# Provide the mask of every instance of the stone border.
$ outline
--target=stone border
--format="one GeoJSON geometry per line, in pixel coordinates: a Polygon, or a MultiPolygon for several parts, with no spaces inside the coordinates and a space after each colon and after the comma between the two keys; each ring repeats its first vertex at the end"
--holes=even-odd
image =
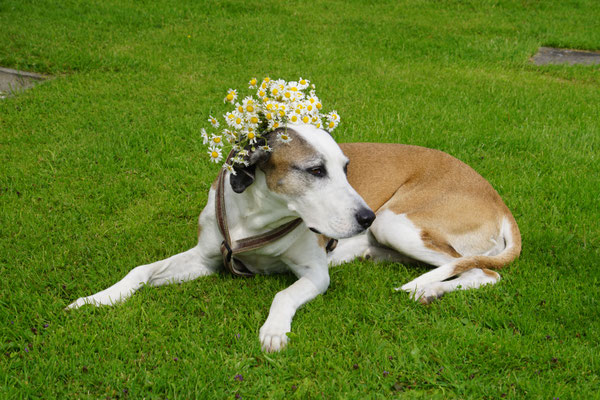
{"type": "Polygon", "coordinates": [[[0,99],[5,98],[15,93],[29,88],[40,82],[51,78],[52,77],[40,74],[31,72],[15,70],[13,69],[0,67],[0,99]]]}
{"type": "Polygon", "coordinates": [[[594,51],[570,49],[547,47],[540,47],[537,53],[529,60],[536,65],[561,65],[565,64],[572,65],[591,65],[600,64],[600,52],[594,51]]]}

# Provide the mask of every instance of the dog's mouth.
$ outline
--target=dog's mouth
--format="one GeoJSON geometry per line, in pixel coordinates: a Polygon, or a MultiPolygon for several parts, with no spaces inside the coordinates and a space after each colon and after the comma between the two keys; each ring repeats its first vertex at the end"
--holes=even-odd
{"type": "Polygon", "coordinates": [[[309,229],[317,234],[321,234],[322,233],[318,230],[312,227],[309,227],[309,229]]]}

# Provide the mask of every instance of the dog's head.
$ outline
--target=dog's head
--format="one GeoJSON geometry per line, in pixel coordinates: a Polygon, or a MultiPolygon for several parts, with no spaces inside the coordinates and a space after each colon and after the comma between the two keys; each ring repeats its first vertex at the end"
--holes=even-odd
{"type": "Polygon", "coordinates": [[[330,134],[311,125],[296,125],[287,128],[287,134],[292,140],[288,143],[283,143],[277,140],[277,130],[265,136],[273,150],[269,153],[259,150],[250,155],[250,166],[242,169],[238,169],[236,175],[229,178],[234,192],[240,193],[253,183],[256,174],[263,173],[267,188],[273,195],[282,199],[291,211],[299,216],[311,230],[333,238],[343,238],[355,235],[368,228],[376,216],[360,196],[350,185],[346,176],[348,160],[330,134]]]}

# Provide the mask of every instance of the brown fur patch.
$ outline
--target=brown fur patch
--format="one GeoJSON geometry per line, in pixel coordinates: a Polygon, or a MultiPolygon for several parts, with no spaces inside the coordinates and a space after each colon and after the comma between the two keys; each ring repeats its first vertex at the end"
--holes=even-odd
{"type": "Polygon", "coordinates": [[[462,256],[445,240],[444,240],[442,236],[433,231],[429,231],[423,230],[421,233],[421,239],[426,246],[431,249],[436,251],[445,253],[455,258],[459,258],[462,256]]]}
{"type": "Polygon", "coordinates": [[[316,149],[305,140],[296,132],[293,129],[287,128],[287,133],[292,140],[288,143],[282,143],[274,139],[277,131],[271,134],[272,138],[269,143],[273,149],[272,153],[268,161],[259,167],[265,172],[267,186],[271,191],[284,194],[293,195],[299,195],[305,190],[293,177],[294,164],[303,160],[312,158],[317,153],[316,149]]]}
{"type": "Polygon", "coordinates": [[[320,234],[319,236],[318,234],[318,244],[321,248],[325,249],[327,245],[330,240],[330,238],[324,235],[320,234]]]}
{"type": "Polygon", "coordinates": [[[348,177],[350,183],[374,211],[390,210],[396,214],[404,214],[422,231],[421,238],[426,246],[457,258],[461,257],[456,248],[461,248],[460,243],[468,243],[468,247],[483,253],[489,249],[490,239],[499,236],[503,217],[510,221],[513,247],[494,257],[480,256],[461,258],[457,264],[455,274],[474,268],[497,269],[516,258],[521,251],[521,236],[514,218],[498,194],[486,180],[468,165],[441,151],[411,145],[375,143],[347,143],[339,145],[349,158],[348,177]]]}
{"type": "Polygon", "coordinates": [[[497,272],[487,269],[483,269],[482,271],[488,276],[493,278],[496,279],[500,278],[500,276],[497,272]]]}

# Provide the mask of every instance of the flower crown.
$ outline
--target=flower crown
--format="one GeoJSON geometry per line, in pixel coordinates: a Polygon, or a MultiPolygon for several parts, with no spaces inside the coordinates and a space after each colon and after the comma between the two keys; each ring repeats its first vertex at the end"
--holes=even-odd
{"type": "MultiPolygon", "coordinates": [[[[248,166],[248,157],[251,151],[255,151],[257,146],[263,150],[269,152],[273,150],[262,137],[267,133],[273,131],[280,127],[285,128],[289,124],[311,124],[318,128],[323,128],[331,132],[339,125],[340,118],[336,111],[321,114],[322,104],[315,92],[315,85],[302,78],[296,81],[273,80],[267,77],[259,84],[256,78],[252,78],[249,82],[249,89],[256,89],[256,97],[251,95],[238,102],[238,91],[234,89],[229,89],[223,101],[234,105],[234,109],[223,115],[227,128],[210,134],[204,129],[200,130],[204,145],[208,145],[208,154],[211,161],[216,163],[221,162],[226,143],[234,152],[234,156],[223,164],[223,168],[235,174],[234,166],[248,166]],[[309,93],[304,92],[310,87],[309,93]]],[[[277,140],[287,143],[292,140],[285,129],[277,132],[277,140]]],[[[221,125],[217,119],[210,115],[208,120],[214,129],[219,129],[221,125]]]]}

